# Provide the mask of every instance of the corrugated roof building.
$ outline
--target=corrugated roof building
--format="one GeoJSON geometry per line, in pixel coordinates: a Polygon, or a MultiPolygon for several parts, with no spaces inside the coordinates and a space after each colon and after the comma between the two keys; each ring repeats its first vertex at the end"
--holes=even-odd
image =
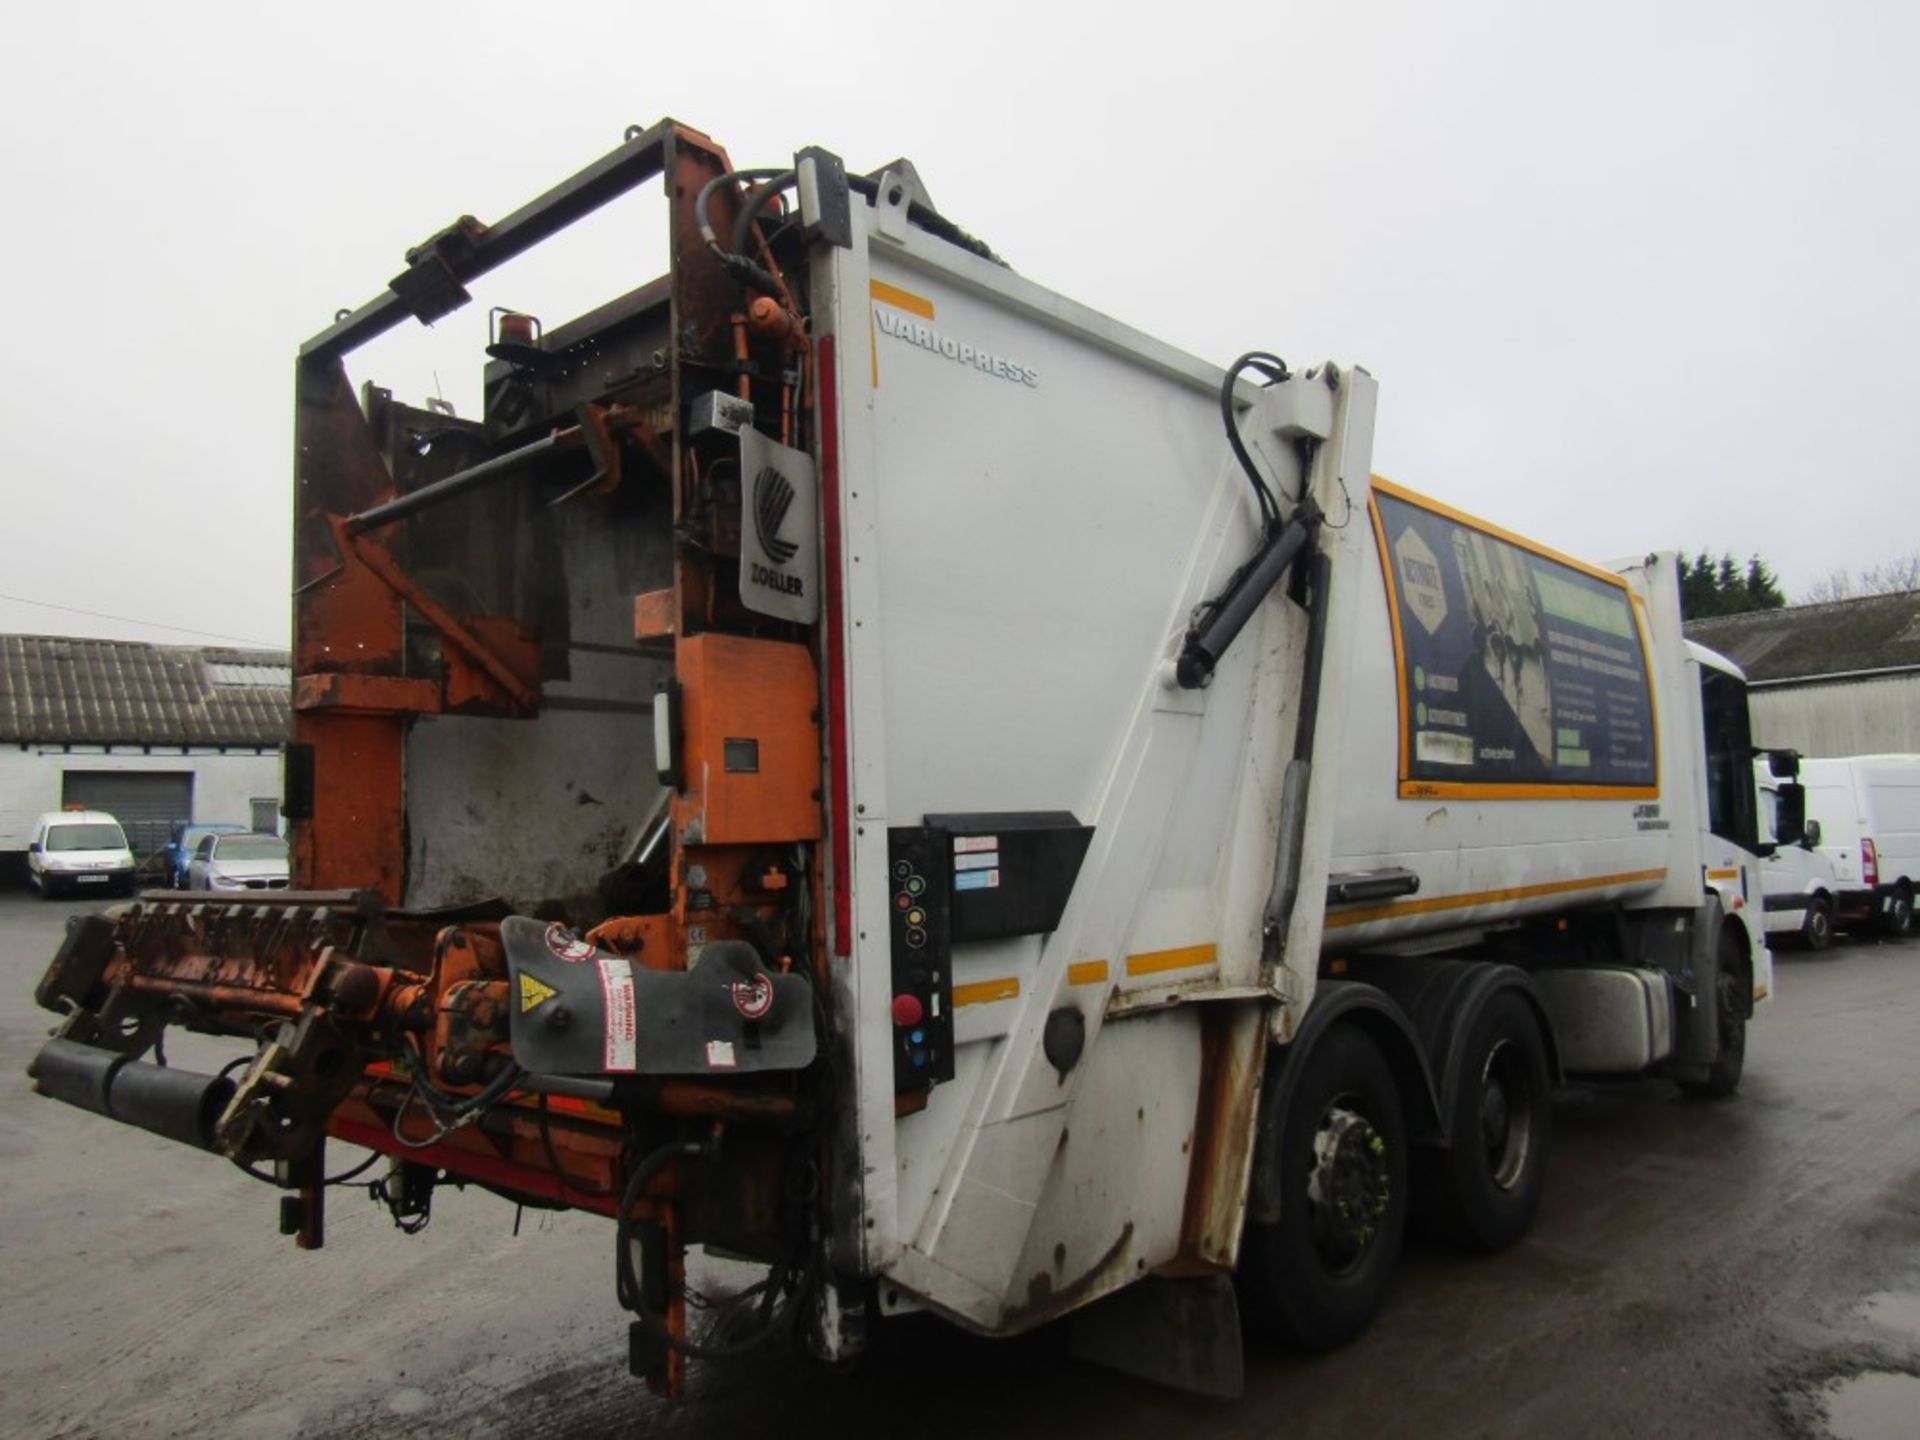
{"type": "Polygon", "coordinates": [[[0,742],[274,746],[289,734],[291,677],[287,652],[155,645],[140,642],[0,634],[0,742]]]}
{"type": "Polygon", "coordinates": [[[77,803],[108,810],[120,818],[139,852],[158,850],[174,820],[231,821],[268,829],[277,824],[280,746],[291,734],[291,671],[287,652],[33,635],[0,635],[0,854],[24,851],[36,816],[77,803]]]}
{"type": "Polygon", "coordinates": [[[1920,590],[1689,621],[1686,635],[1738,663],[1748,676],[1756,744],[1793,748],[1812,758],[1885,753],[1920,753],[1920,590]]]}

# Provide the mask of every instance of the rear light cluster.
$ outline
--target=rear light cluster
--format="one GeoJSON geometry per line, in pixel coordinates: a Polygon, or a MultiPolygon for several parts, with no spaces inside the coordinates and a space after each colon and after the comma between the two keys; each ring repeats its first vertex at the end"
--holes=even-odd
{"type": "Polygon", "coordinates": [[[1870,838],[1863,838],[1861,842],[1862,877],[1864,883],[1868,885],[1877,885],[1879,880],[1877,853],[1874,843],[1870,838]]]}

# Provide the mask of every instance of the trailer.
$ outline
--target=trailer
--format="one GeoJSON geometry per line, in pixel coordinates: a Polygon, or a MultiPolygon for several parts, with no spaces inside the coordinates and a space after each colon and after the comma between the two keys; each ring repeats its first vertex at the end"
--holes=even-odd
{"type": "Polygon", "coordinates": [[[1375,378],[1254,350],[1222,370],[1025,279],[937,210],[910,164],[859,177],[817,146],[769,169],[738,169],[709,137],[666,121],[492,226],[466,217],[414,248],[388,287],[302,346],[296,368],[294,741],[285,756],[295,889],[245,898],[153,895],[76,923],[38,990],[63,1021],[33,1065],[41,1092],[225,1155],[282,1190],[282,1225],[306,1249],[323,1244],[330,1139],[387,1156],[381,1190],[398,1224],[417,1229],[446,1181],[608,1216],[635,1372],[677,1393],[686,1362],[791,1337],[825,1359],[851,1356],[885,1317],[922,1309],[980,1334],[1011,1335],[1073,1313],[1081,1353],[1176,1385],[1237,1392],[1242,1303],[1310,1349],[1349,1339],[1378,1308],[1410,1216],[1483,1250],[1524,1235],[1541,1201],[1555,1084],[1565,1075],[1664,1075],[1705,1096],[1736,1089],[1749,1017],[1770,992],[1744,680],[1731,664],[1682,640],[1672,557],[1607,569],[1564,556],[1371,473],[1375,378]],[[342,360],[377,334],[452,313],[473,281],[621,193],[663,179],[670,202],[670,272],[562,325],[496,311],[479,419],[349,386],[342,360]],[[688,1327],[687,1246],[754,1258],[767,1268],[724,1343],[688,1327]],[[143,1059],[169,1023],[244,1040],[228,1073],[196,1076],[143,1059]]]}

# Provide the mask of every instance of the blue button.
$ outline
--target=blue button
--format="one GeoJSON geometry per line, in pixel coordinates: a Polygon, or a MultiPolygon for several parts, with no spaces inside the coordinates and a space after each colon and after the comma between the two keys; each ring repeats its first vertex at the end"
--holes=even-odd
{"type": "Polygon", "coordinates": [[[912,1052],[912,1062],[917,1067],[924,1068],[927,1063],[927,1052],[923,1050],[917,1050],[912,1052]]]}
{"type": "Polygon", "coordinates": [[[923,1031],[917,1029],[911,1032],[910,1039],[913,1044],[918,1045],[924,1043],[925,1036],[923,1031]]]}

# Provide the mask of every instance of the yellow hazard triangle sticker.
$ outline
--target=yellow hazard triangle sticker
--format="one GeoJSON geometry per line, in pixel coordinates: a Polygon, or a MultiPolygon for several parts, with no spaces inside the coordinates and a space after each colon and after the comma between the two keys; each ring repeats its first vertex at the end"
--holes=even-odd
{"type": "Polygon", "coordinates": [[[523,972],[519,977],[520,1010],[523,1014],[533,1010],[558,993],[555,987],[548,985],[529,974],[523,972]]]}

